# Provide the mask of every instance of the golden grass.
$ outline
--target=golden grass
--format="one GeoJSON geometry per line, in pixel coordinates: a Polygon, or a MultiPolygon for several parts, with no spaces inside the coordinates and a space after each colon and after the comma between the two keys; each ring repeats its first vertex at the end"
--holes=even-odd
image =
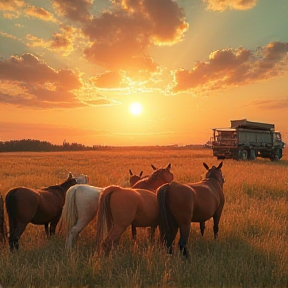
{"type": "MultiPolygon", "coordinates": [[[[94,254],[94,245],[95,221],[90,224],[81,234],[74,252],[70,256],[64,251],[65,241],[60,235],[56,235],[49,240],[45,239],[44,227],[29,224],[19,242],[20,250],[16,253],[9,253],[8,244],[0,248],[0,285],[7,287],[221,287],[288,287],[288,234],[287,223],[288,175],[288,152],[286,147],[283,159],[278,162],[260,159],[245,162],[241,161],[225,160],[222,170],[226,180],[224,187],[226,201],[219,228],[219,238],[215,242],[213,238],[213,220],[207,221],[204,238],[200,234],[198,223],[192,223],[189,241],[189,249],[191,253],[191,263],[184,261],[177,252],[170,258],[157,243],[153,245],[149,243],[146,231],[139,229],[137,243],[132,242],[129,228],[121,238],[120,250],[114,252],[107,258],[94,254]]],[[[175,180],[181,182],[197,182],[205,171],[202,163],[206,162],[209,166],[219,164],[218,160],[212,156],[212,151],[203,149],[148,149],[143,150],[123,149],[116,149],[108,151],[43,153],[0,153],[0,193],[4,196],[10,188],[22,185],[35,188],[52,185],[65,180],[70,170],[75,175],[83,173],[88,175],[91,185],[102,187],[112,184],[128,186],[129,168],[137,175],[143,169],[144,175],[152,172],[151,164],[161,168],[171,162],[175,180]]]]}

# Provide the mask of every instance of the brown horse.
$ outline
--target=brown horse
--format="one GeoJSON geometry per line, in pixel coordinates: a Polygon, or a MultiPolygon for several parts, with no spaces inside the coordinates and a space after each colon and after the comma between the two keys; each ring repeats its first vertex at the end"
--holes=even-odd
{"type": "Polygon", "coordinates": [[[131,169],[129,169],[130,178],[129,179],[129,183],[131,187],[137,182],[141,179],[143,172],[142,170],[139,175],[139,176],[133,173],[131,169]]]}
{"type": "Polygon", "coordinates": [[[69,173],[68,179],[60,185],[56,185],[41,189],[35,189],[23,187],[17,187],[10,190],[7,194],[5,200],[7,213],[9,220],[9,229],[10,233],[9,238],[9,242],[10,250],[19,249],[19,244],[18,242],[28,223],[39,225],[45,225],[45,230],[48,237],[55,233],[55,229],[61,215],[61,212],[64,204],[66,191],[73,185],[77,184],[77,179],[73,177],[71,173],[69,173]]]}
{"type": "Polygon", "coordinates": [[[221,168],[224,162],[221,162],[218,167],[213,166],[210,169],[207,164],[203,163],[204,166],[208,171],[202,181],[196,183],[184,184],[173,182],[162,186],[156,191],[159,207],[159,224],[161,239],[166,245],[168,249],[168,253],[173,254],[172,246],[179,227],[180,229],[180,239],[178,244],[181,251],[186,258],[189,258],[187,247],[186,247],[190,231],[191,222],[198,222],[202,223],[213,217],[214,223],[214,238],[216,239],[218,235],[218,226],[225,200],[224,199],[223,189],[224,179],[222,175],[221,168]]]}
{"type": "Polygon", "coordinates": [[[133,188],[142,189],[146,189],[155,192],[157,188],[166,183],[168,183],[172,181],[171,177],[171,174],[173,179],[173,174],[170,172],[171,164],[169,163],[166,168],[162,168],[158,169],[153,165],[151,165],[154,171],[151,175],[142,178],[131,187],[133,188]],[[167,181],[167,179],[171,179],[170,181],[167,181]]]}
{"type": "MultiPolygon", "coordinates": [[[[142,176],[143,172],[142,170],[139,175],[139,176],[133,173],[131,169],[129,169],[129,172],[130,176],[129,181],[130,187],[133,187],[138,181],[149,178],[150,175],[142,176]]],[[[154,171],[157,170],[157,169],[152,163],[151,166],[154,171]]]]}
{"type": "Polygon", "coordinates": [[[3,245],[6,241],[7,232],[6,225],[4,215],[4,201],[2,196],[0,193],[0,244],[2,243],[3,245]]]}
{"type": "MultiPolygon", "coordinates": [[[[158,224],[158,218],[159,212],[157,200],[155,193],[146,189],[124,188],[114,185],[112,185],[105,188],[100,197],[99,207],[96,227],[96,241],[98,250],[102,246],[106,255],[111,251],[112,246],[117,247],[119,241],[121,236],[131,223],[134,227],[150,227],[155,229],[158,224]]],[[[152,185],[153,181],[159,185],[171,182],[173,179],[173,175],[170,171],[171,163],[165,168],[158,169],[150,175],[149,185],[152,185]]]]}
{"type": "MultiPolygon", "coordinates": [[[[139,176],[135,174],[129,169],[130,178],[129,179],[130,187],[134,187],[135,188],[134,186],[135,184],[137,189],[137,185],[144,189],[151,187],[151,181],[153,181],[154,180],[147,181],[150,175],[147,175],[142,177],[143,171],[140,172],[139,176]],[[141,182],[140,183],[136,185],[137,182],[140,181],[141,179],[141,182]]],[[[137,233],[136,228],[134,225],[131,225],[132,237],[133,240],[136,240],[137,233]]],[[[155,229],[151,229],[150,232],[150,237],[154,239],[154,235],[155,229]]],[[[154,171],[157,170],[157,169],[152,163],[151,166],[154,171]]],[[[152,190],[154,192],[156,192],[153,185],[152,190]]]]}

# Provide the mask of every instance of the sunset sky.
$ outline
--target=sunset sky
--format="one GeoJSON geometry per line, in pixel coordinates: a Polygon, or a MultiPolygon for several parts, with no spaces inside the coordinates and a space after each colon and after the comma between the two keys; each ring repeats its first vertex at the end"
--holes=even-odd
{"type": "Polygon", "coordinates": [[[284,140],[288,145],[288,0],[119,0],[0,0],[0,141],[35,139],[57,144],[77,142],[86,145],[169,145],[204,144],[212,135],[212,128],[230,126],[230,120],[247,118],[247,120],[275,124],[276,130],[280,131],[284,140]],[[132,114],[130,104],[138,102],[138,114],[132,114]]]}

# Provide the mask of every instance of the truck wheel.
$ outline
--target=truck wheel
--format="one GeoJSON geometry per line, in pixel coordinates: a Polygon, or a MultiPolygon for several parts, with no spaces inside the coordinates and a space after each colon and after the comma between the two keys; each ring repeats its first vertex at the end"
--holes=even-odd
{"type": "Polygon", "coordinates": [[[279,161],[282,157],[282,150],[280,149],[276,149],[274,152],[274,154],[272,158],[269,160],[274,161],[279,161]]]}
{"type": "Polygon", "coordinates": [[[247,160],[248,158],[248,154],[247,150],[243,149],[244,150],[240,150],[239,153],[239,159],[243,160],[247,160]]]}
{"type": "Polygon", "coordinates": [[[249,155],[250,153],[249,158],[251,160],[255,160],[256,158],[256,151],[252,149],[251,151],[250,149],[250,152],[249,155]]]}

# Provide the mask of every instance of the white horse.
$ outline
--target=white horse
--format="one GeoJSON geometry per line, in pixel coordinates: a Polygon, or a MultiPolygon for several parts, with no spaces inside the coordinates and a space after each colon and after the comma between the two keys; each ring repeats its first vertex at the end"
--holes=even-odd
{"type": "Polygon", "coordinates": [[[89,179],[88,176],[84,174],[81,174],[75,177],[75,178],[77,182],[77,184],[88,184],[89,179]]]}
{"type": "MultiPolygon", "coordinates": [[[[65,203],[63,207],[62,214],[57,226],[57,231],[63,233],[66,237],[66,245],[65,243],[66,250],[71,251],[73,247],[76,242],[79,235],[84,228],[93,220],[96,215],[98,210],[98,206],[99,198],[101,193],[104,188],[87,185],[77,184],[68,189],[65,199],[65,203]]],[[[131,187],[136,184],[136,182],[146,177],[141,178],[143,171],[140,172],[139,176],[134,174],[129,170],[130,175],[129,182],[131,187]]],[[[136,228],[132,228],[132,237],[135,238],[134,233],[136,234],[136,228]]]]}
{"type": "Polygon", "coordinates": [[[98,204],[101,191],[102,192],[103,188],[91,186],[86,184],[77,184],[68,189],[66,194],[65,203],[63,207],[62,213],[58,225],[57,230],[64,234],[66,237],[66,249],[70,251],[77,240],[80,233],[94,218],[98,210],[98,204]]]}
{"type": "MultiPolygon", "coordinates": [[[[63,233],[66,237],[66,245],[65,243],[66,250],[71,251],[73,247],[76,242],[79,235],[84,228],[93,220],[97,213],[98,209],[98,205],[101,192],[104,188],[87,185],[77,184],[69,188],[66,194],[65,201],[60,219],[57,226],[57,231],[63,233]]],[[[133,187],[140,180],[146,179],[150,176],[148,175],[142,177],[143,171],[140,172],[139,176],[135,174],[129,169],[130,176],[129,181],[130,186],[133,187]]],[[[86,175],[80,174],[84,177],[79,176],[76,178],[83,181],[79,183],[88,183],[88,178],[86,175]]],[[[132,226],[132,238],[136,240],[136,227],[132,226]]],[[[153,164],[151,166],[153,170],[158,170],[153,164]]]]}

